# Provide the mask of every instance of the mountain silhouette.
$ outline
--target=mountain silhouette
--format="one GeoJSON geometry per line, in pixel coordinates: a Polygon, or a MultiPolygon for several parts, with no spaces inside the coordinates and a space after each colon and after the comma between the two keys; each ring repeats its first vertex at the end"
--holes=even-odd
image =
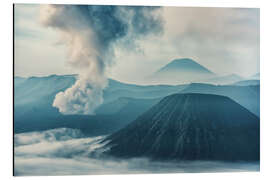
{"type": "Polygon", "coordinates": [[[191,94],[176,94],[165,97],[161,101],[124,128],[106,138],[108,149],[106,153],[113,156],[125,158],[140,157],[147,157],[157,160],[223,160],[227,161],[244,160],[259,160],[259,118],[237,103],[227,97],[215,95],[190,93],[191,94]]]}
{"type": "Polygon", "coordinates": [[[203,73],[208,73],[212,74],[212,72],[206,68],[199,64],[193,60],[188,58],[184,58],[180,59],[176,59],[172,61],[168,64],[157,71],[156,73],[173,72],[181,72],[179,71],[186,72],[203,73]]]}
{"type": "Polygon", "coordinates": [[[188,83],[192,82],[196,80],[207,79],[211,78],[215,76],[215,74],[203,66],[191,59],[187,58],[183,58],[181,59],[176,59],[172,61],[168,64],[156,71],[155,73],[148,77],[149,82],[153,83],[174,84],[179,84],[188,83]]]}

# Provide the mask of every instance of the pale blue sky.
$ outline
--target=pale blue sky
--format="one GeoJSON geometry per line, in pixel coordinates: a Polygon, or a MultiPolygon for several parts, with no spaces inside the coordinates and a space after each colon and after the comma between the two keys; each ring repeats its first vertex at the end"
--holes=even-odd
{"type": "MultiPolygon", "coordinates": [[[[149,36],[137,42],[140,51],[131,49],[115,48],[114,64],[107,69],[108,76],[126,82],[139,82],[146,76],[147,76],[175,58],[187,57],[191,58],[218,74],[229,74],[234,73],[243,76],[249,76],[259,72],[259,9],[243,9],[221,8],[196,8],[166,7],[162,9],[162,15],[164,19],[164,32],[162,36],[149,36]]],[[[67,47],[59,42],[59,33],[53,29],[42,27],[39,20],[39,5],[20,5],[15,5],[15,76],[42,76],[52,74],[64,74],[77,73],[66,63],[67,55],[67,47]]]]}

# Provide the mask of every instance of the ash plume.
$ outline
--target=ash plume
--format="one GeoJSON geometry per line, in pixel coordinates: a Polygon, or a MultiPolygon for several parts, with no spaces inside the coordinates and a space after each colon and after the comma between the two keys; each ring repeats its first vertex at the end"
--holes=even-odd
{"type": "Polygon", "coordinates": [[[147,35],[161,33],[163,29],[161,16],[159,14],[159,7],[136,6],[119,6],[63,5],[43,5],[40,10],[40,18],[41,22],[45,27],[49,27],[58,31],[60,35],[60,40],[68,49],[68,62],[71,66],[79,71],[79,75],[75,84],[64,92],[58,93],[54,99],[53,106],[59,109],[62,114],[93,114],[95,109],[103,102],[103,89],[107,86],[106,70],[112,63],[114,55],[114,50],[118,44],[135,43],[137,39],[147,35]],[[122,40],[127,38],[128,41],[122,40]]]}

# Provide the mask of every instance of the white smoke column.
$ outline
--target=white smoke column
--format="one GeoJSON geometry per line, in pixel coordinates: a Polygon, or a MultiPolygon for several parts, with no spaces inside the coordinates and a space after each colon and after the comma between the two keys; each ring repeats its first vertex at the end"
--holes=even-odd
{"type": "Polygon", "coordinates": [[[66,114],[92,114],[97,106],[103,103],[103,97],[102,90],[106,87],[107,81],[104,75],[104,64],[101,53],[97,47],[99,42],[95,38],[95,33],[92,32],[86,19],[82,16],[80,16],[72,6],[52,5],[45,5],[41,7],[41,21],[43,25],[57,29],[61,35],[61,40],[68,48],[68,56],[69,64],[73,67],[79,69],[79,74],[78,79],[72,87],[63,92],[58,93],[54,99],[53,106],[58,108],[61,113],[66,114]]]}
{"type": "Polygon", "coordinates": [[[128,39],[128,41],[123,41],[124,47],[132,47],[132,44],[141,36],[147,35],[151,33],[158,33],[162,31],[161,21],[154,11],[160,7],[150,7],[110,6],[64,5],[45,5],[41,7],[41,22],[45,27],[49,27],[58,30],[61,36],[61,40],[68,48],[68,61],[71,66],[79,70],[79,74],[78,79],[72,87],[63,92],[58,93],[54,99],[53,106],[58,108],[61,113],[66,114],[93,114],[95,109],[103,102],[103,90],[107,84],[107,79],[105,76],[105,69],[113,58],[114,45],[120,43],[119,39],[128,39]]]}

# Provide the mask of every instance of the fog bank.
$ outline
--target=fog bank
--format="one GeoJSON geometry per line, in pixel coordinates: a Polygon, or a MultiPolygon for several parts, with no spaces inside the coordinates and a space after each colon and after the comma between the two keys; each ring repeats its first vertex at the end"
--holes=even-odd
{"type": "Polygon", "coordinates": [[[85,137],[79,130],[63,128],[39,132],[15,134],[15,150],[15,176],[44,175],[73,175],[108,174],[127,174],[150,173],[188,173],[211,172],[232,172],[255,171],[259,171],[259,163],[236,162],[235,163],[204,161],[193,161],[171,162],[153,162],[146,158],[136,158],[123,160],[119,159],[115,160],[111,159],[98,158],[100,153],[102,153],[102,146],[104,145],[99,143],[105,136],[93,137],[85,137]]]}

